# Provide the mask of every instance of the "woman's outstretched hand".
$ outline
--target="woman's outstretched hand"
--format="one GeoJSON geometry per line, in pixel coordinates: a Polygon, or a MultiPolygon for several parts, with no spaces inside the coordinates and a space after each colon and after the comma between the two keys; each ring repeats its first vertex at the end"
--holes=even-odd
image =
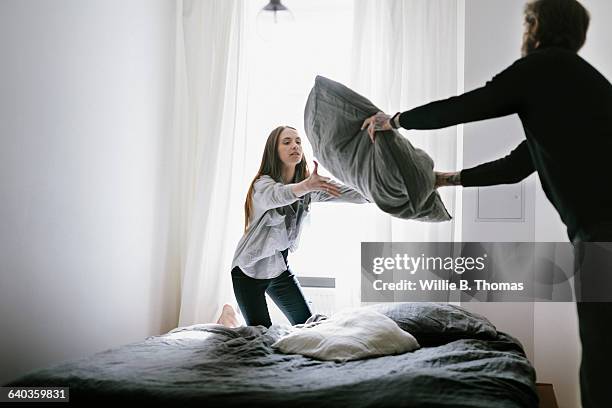
{"type": "Polygon", "coordinates": [[[305,180],[309,191],[324,191],[329,194],[336,197],[340,197],[341,195],[338,185],[332,182],[328,177],[324,177],[318,174],[318,162],[314,160],[314,169],[310,176],[305,180]]]}
{"type": "Polygon", "coordinates": [[[363,123],[361,129],[362,130],[367,127],[367,132],[373,144],[376,137],[375,132],[379,131],[392,130],[392,127],[390,121],[391,117],[383,112],[378,112],[378,113],[366,119],[363,123]]]}
{"type": "Polygon", "coordinates": [[[341,197],[340,186],[332,181],[328,177],[324,177],[318,174],[318,163],[314,160],[314,169],[309,177],[298,183],[292,185],[293,192],[296,196],[301,197],[310,192],[315,191],[323,191],[333,196],[337,197],[341,197]]]}

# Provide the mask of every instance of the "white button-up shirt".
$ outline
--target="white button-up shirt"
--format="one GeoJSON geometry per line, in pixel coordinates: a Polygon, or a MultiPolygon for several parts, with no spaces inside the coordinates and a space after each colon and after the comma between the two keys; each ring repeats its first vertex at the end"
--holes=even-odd
{"type": "Polygon", "coordinates": [[[297,249],[301,227],[309,212],[309,202],[338,201],[356,203],[365,203],[369,202],[364,196],[357,191],[347,186],[340,186],[341,197],[336,197],[322,191],[308,193],[301,197],[297,197],[293,192],[291,185],[278,182],[267,175],[263,175],[254,184],[252,212],[249,222],[249,226],[237,246],[232,263],[232,269],[237,265],[248,276],[258,279],[268,279],[276,277],[286,270],[287,266],[281,252],[286,249],[290,249],[292,253],[297,249]]]}

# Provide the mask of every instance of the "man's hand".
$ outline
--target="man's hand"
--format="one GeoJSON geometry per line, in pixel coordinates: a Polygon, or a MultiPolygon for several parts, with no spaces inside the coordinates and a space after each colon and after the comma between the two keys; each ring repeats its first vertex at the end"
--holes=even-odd
{"type": "Polygon", "coordinates": [[[435,178],[436,176],[435,184],[435,188],[447,186],[456,186],[461,185],[460,172],[435,172],[435,178]]]}
{"type": "Polygon", "coordinates": [[[378,113],[366,119],[363,123],[361,129],[362,130],[367,127],[368,134],[373,144],[375,140],[375,132],[378,131],[393,130],[390,121],[391,117],[382,112],[378,112],[378,113]]]}

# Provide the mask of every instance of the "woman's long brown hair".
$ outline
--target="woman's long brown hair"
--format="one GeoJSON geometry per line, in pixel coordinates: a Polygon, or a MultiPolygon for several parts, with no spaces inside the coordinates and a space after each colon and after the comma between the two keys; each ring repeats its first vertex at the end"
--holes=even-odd
{"type": "MultiPolygon", "coordinates": [[[[248,229],[250,217],[252,213],[252,204],[255,182],[263,175],[268,175],[276,181],[282,183],[282,162],[278,154],[278,143],[281,133],[287,128],[295,130],[295,128],[288,126],[279,126],[272,131],[268,137],[265,146],[259,170],[250,185],[246,198],[244,207],[245,211],[245,221],[244,225],[245,231],[248,229]]],[[[296,164],[295,173],[292,183],[300,182],[309,177],[309,170],[304,154],[300,163],[296,164]]]]}

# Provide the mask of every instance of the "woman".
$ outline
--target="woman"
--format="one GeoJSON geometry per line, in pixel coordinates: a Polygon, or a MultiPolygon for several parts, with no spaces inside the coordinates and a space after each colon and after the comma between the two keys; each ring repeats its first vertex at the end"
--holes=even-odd
{"type": "MultiPolygon", "coordinates": [[[[249,188],[245,203],[245,232],[238,244],[234,256],[231,273],[235,296],[247,325],[262,325],[269,328],[271,322],[265,298],[266,292],[293,325],[303,323],[311,316],[311,311],[304,297],[298,281],[289,268],[287,257],[289,248],[293,252],[297,246],[302,224],[309,211],[310,202],[339,201],[358,203],[368,202],[360,193],[346,186],[340,185],[317,173],[319,163],[315,162],[314,172],[310,174],[302,149],[301,139],[296,130],[288,126],[280,126],[272,131],[267,140],[259,170],[249,188]]],[[[238,324],[232,309],[226,304],[218,323],[234,326],[238,324]]]]}

